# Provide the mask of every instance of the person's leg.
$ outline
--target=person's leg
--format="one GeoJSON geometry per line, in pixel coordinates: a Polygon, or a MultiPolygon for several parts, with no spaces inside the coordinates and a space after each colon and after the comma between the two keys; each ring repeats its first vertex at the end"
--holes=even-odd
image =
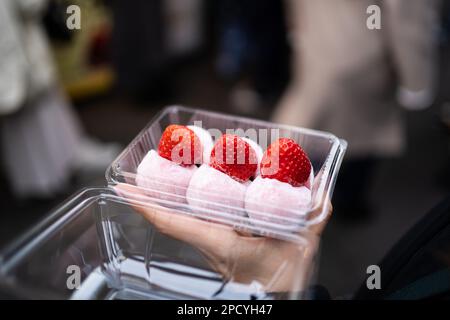
{"type": "Polygon", "coordinates": [[[421,109],[429,107],[433,102],[436,94],[438,75],[438,46],[441,0],[431,0],[427,1],[417,0],[387,0],[382,3],[382,9],[384,21],[383,29],[385,30],[388,46],[399,82],[397,97],[401,105],[408,109],[421,109]]]}
{"type": "Polygon", "coordinates": [[[60,103],[58,95],[52,90],[48,90],[23,106],[20,111],[3,119],[1,129],[3,162],[5,166],[5,172],[14,194],[18,197],[41,197],[52,196],[63,189],[67,184],[72,171],[72,163],[80,138],[80,133],[78,125],[71,114],[66,112],[66,106],[60,103]]]}

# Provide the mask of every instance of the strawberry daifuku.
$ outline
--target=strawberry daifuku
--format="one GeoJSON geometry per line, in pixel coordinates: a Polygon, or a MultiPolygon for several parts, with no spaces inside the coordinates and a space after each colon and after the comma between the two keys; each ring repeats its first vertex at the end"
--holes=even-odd
{"type": "Polygon", "coordinates": [[[306,154],[303,150],[294,140],[286,138],[280,138],[270,145],[264,153],[260,166],[261,175],[254,180],[248,188],[246,193],[245,206],[247,212],[251,219],[280,223],[285,224],[293,223],[304,215],[310,206],[311,200],[311,189],[313,175],[310,161],[306,154]],[[295,219],[290,221],[287,219],[295,219]]]}
{"type": "Polygon", "coordinates": [[[245,140],[235,135],[228,134],[224,134],[215,144],[212,151],[209,165],[204,164],[199,169],[192,177],[187,193],[187,201],[191,205],[207,209],[214,209],[219,211],[241,215],[245,215],[244,206],[244,201],[247,187],[250,182],[250,178],[256,176],[257,162],[257,154],[253,147],[245,140]]]}
{"type": "Polygon", "coordinates": [[[147,195],[160,199],[184,203],[186,202],[186,191],[192,176],[197,169],[196,164],[202,163],[205,159],[205,152],[211,153],[212,143],[212,139],[209,133],[200,127],[194,126],[170,125],[164,131],[159,142],[158,151],[150,150],[137,168],[136,184],[144,189],[147,195]]]}

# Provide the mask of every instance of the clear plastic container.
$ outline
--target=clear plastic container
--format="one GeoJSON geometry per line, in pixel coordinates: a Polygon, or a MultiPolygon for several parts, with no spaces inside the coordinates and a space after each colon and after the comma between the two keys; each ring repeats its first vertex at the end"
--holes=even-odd
{"type": "Polygon", "coordinates": [[[42,222],[0,254],[0,291],[17,298],[76,299],[292,299],[306,298],[305,291],[314,275],[319,240],[311,228],[325,219],[337,175],[347,144],[331,134],[175,106],[166,108],[137,136],[108,169],[106,175],[109,187],[87,189],[69,200],[42,222]],[[297,141],[309,155],[315,174],[312,190],[312,205],[299,221],[286,220],[288,224],[250,220],[245,212],[233,215],[226,206],[206,209],[171,200],[175,195],[165,194],[157,188],[151,191],[154,196],[149,196],[147,190],[136,185],[136,170],[145,155],[157,146],[163,130],[170,124],[200,124],[206,129],[215,128],[220,134],[229,129],[240,129],[264,148],[277,137],[290,137],[297,141]],[[252,130],[269,133],[265,142],[258,136],[251,136],[252,130]],[[124,184],[128,188],[117,190],[116,184],[124,184]]]}
{"type": "Polygon", "coordinates": [[[210,223],[193,217],[166,212],[161,214],[172,216],[174,220],[164,227],[160,221],[152,224],[135,210],[165,210],[155,205],[127,200],[116,194],[112,188],[96,188],[85,190],[68,201],[32,230],[0,254],[0,290],[15,298],[48,299],[250,299],[305,298],[304,291],[314,274],[314,262],[317,251],[317,237],[305,232],[294,235],[275,234],[269,239],[257,235],[250,238],[223,224],[210,223]],[[199,238],[171,230],[176,227],[180,219],[187,219],[181,227],[189,227],[190,222],[197,226],[195,232],[208,232],[208,244],[199,238]],[[258,259],[259,265],[265,265],[261,272],[251,259],[258,259]],[[269,252],[265,257],[260,252],[269,252]],[[252,254],[259,250],[258,256],[252,254]],[[79,280],[79,287],[74,288],[79,280]]]}
{"type": "MultiPolygon", "coordinates": [[[[257,230],[261,232],[288,232],[295,233],[304,228],[308,228],[321,222],[326,218],[330,201],[340,166],[347,145],[345,141],[329,133],[234,116],[177,106],[165,107],[139,134],[118,157],[107,170],[106,177],[110,186],[122,183],[138,187],[147,198],[145,201],[172,208],[180,212],[189,214],[227,224],[253,232],[257,230]],[[148,152],[152,149],[156,150],[163,131],[169,124],[193,125],[197,124],[208,130],[212,130],[213,136],[224,133],[232,129],[237,134],[251,139],[258,143],[264,150],[267,146],[279,137],[286,137],[291,138],[301,145],[310,158],[315,176],[312,188],[312,200],[309,208],[301,212],[293,212],[292,216],[279,217],[275,220],[271,218],[269,213],[259,213],[270,218],[266,219],[251,219],[244,208],[237,208],[213,202],[198,208],[178,200],[178,194],[169,194],[163,191],[166,181],[153,181],[151,186],[143,186],[137,183],[137,168],[148,152]]],[[[202,201],[207,203],[209,198],[215,198],[205,194],[202,201]]],[[[228,194],[222,194],[221,198],[226,198],[228,194]]]]}

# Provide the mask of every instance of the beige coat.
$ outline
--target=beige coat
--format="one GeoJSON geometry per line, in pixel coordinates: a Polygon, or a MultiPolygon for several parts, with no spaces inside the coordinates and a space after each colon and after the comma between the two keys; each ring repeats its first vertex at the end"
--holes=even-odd
{"type": "Polygon", "coordinates": [[[396,155],[402,151],[404,144],[404,138],[401,111],[394,99],[396,90],[399,86],[414,90],[422,90],[432,86],[433,72],[436,61],[433,33],[436,23],[437,0],[387,0],[378,2],[371,0],[290,0],[288,6],[292,24],[291,38],[294,46],[293,77],[290,86],[275,113],[274,121],[329,131],[349,141],[349,155],[356,157],[371,155],[387,156],[396,155]],[[381,6],[381,30],[369,30],[365,24],[369,15],[366,11],[369,5],[377,3],[381,6]]]}

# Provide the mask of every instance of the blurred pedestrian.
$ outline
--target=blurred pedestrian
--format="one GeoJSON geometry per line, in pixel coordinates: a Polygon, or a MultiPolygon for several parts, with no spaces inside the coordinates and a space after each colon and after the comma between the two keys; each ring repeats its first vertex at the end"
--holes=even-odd
{"type": "Polygon", "coordinates": [[[48,1],[42,0],[2,0],[0,4],[0,111],[1,161],[14,194],[19,197],[48,197],[63,190],[75,170],[103,170],[118,152],[117,145],[103,145],[89,138],[85,135],[77,118],[59,86],[47,38],[41,24],[42,17],[48,1]]]}
{"type": "Polygon", "coordinates": [[[274,119],[278,122],[330,131],[349,142],[347,161],[342,169],[333,203],[338,217],[342,211],[349,216],[361,216],[370,209],[367,200],[367,189],[377,159],[401,155],[405,142],[405,137],[399,104],[409,109],[420,109],[430,106],[433,100],[436,86],[437,55],[436,30],[438,24],[439,0],[386,0],[382,1],[364,0],[357,1],[347,0],[326,1],[322,0],[293,0],[288,2],[292,29],[293,61],[293,73],[290,86],[275,112],[274,119]],[[381,29],[370,29],[366,21],[372,13],[366,9],[375,4],[380,8],[381,29]]]}
{"type": "Polygon", "coordinates": [[[272,107],[282,94],[289,79],[289,48],[287,39],[284,2],[277,0],[223,0],[218,2],[219,12],[218,36],[219,40],[217,66],[218,73],[225,79],[237,82],[231,90],[230,97],[230,105],[239,113],[257,114],[261,112],[260,107],[272,107]]]}

